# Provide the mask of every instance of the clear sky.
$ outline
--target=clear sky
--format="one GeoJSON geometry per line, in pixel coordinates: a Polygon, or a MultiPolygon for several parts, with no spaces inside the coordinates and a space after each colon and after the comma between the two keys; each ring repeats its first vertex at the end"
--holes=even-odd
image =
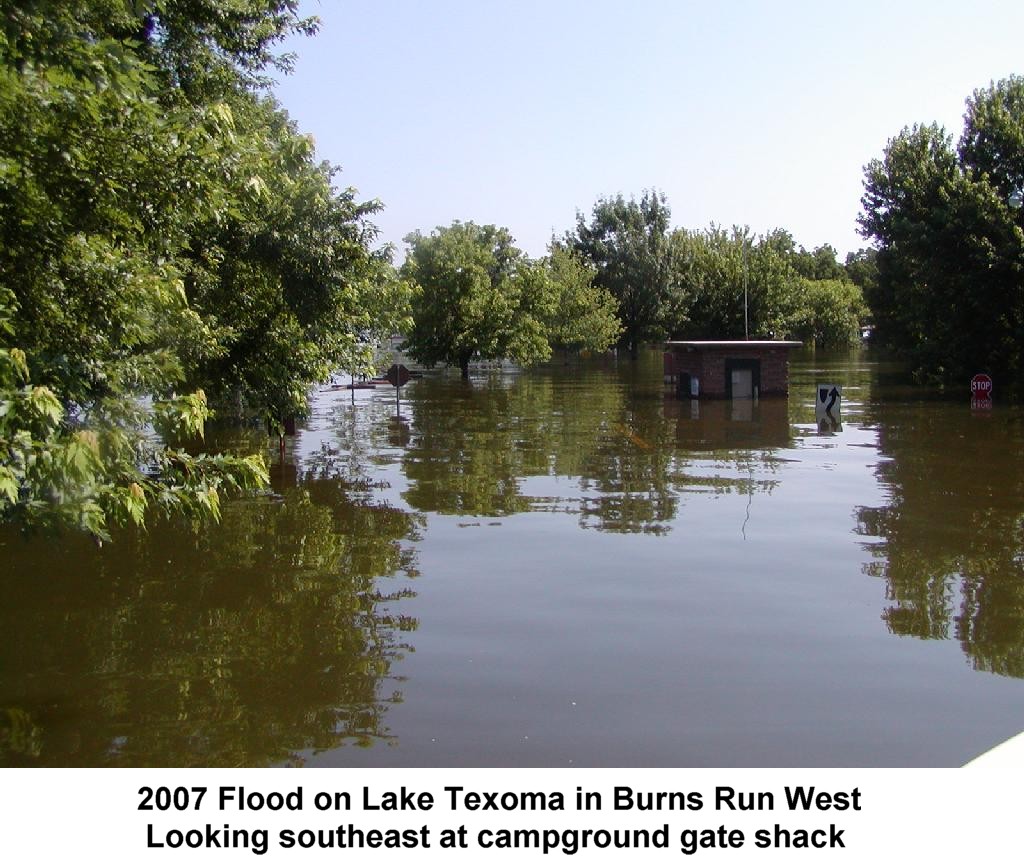
{"type": "Polygon", "coordinates": [[[507,226],[527,253],[541,256],[552,233],[562,234],[603,195],[637,195],[653,187],[667,194],[674,225],[697,230],[713,223],[748,225],[757,233],[782,226],[808,249],[829,242],[842,254],[866,245],[856,232],[864,166],[906,125],[937,121],[958,137],[966,99],[976,88],[1024,70],[1024,0],[799,2],[691,2],[663,0],[521,0],[511,3],[393,0],[305,0],[302,12],[321,17],[320,34],[287,43],[298,56],[295,73],[280,80],[276,94],[303,131],[314,134],[321,157],[343,168],[338,182],[386,205],[375,221],[401,257],[403,235],[459,220],[507,226]]]}

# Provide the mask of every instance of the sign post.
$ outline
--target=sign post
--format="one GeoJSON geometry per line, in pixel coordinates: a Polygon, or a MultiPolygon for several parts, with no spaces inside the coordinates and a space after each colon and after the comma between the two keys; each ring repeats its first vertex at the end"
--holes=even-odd
{"type": "Polygon", "coordinates": [[[396,414],[400,409],[399,396],[400,392],[400,388],[408,382],[411,376],[410,371],[403,365],[397,364],[390,367],[385,376],[385,379],[396,388],[396,414]]]}

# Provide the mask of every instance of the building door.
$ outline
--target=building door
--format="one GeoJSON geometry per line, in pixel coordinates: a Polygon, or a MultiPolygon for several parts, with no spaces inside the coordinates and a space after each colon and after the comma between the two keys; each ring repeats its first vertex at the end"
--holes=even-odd
{"type": "Polygon", "coordinates": [[[755,359],[726,359],[726,397],[736,399],[752,399],[758,395],[760,388],[760,362],[755,359]]]}
{"type": "Polygon", "coordinates": [[[744,399],[753,397],[753,372],[749,369],[734,369],[731,373],[731,394],[733,399],[744,399]]]}

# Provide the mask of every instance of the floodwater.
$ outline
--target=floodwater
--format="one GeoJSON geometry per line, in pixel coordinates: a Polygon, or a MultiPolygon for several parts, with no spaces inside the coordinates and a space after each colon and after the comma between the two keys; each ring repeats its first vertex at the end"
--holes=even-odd
{"type": "Polygon", "coordinates": [[[864,351],[838,357],[803,355],[793,360],[790,398],[757,402],[683,401],[664,395],[657,352],[635,365],[604,359],[473,381],[426,378],[405,387],[397,416],[393,390],[320,392],[311,419],[273,466],[274,494],[228,504],[220,526],[160,523],[145,533],[124,532],[102,550],[80,537],[0,536],[0,762],[6,765],[843,766],[959,765],[1024,727],[1024,409],[998,403],[992,411],[971,411],[967,394],[941,398],[910,386],[899,370],[864,351]],[[814,395],[818,383],[837,383],[843,390],[839,430],[816,421],[814,395]]]}

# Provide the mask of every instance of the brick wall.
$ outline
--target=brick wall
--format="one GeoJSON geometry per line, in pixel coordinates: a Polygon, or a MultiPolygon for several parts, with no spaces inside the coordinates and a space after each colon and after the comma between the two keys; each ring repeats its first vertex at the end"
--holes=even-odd
{"type": "Polygon", "coordinates": [[[700,397],[724,398],[726,394],[726,359],[751,359],[760,361],[760,395],[788,395],[788,350],[783,348],[754,349],[722,348],[688,351],[675,351],[678,357],[673,367],[675,371],[689,371],[700,378],[700,397]]]}

